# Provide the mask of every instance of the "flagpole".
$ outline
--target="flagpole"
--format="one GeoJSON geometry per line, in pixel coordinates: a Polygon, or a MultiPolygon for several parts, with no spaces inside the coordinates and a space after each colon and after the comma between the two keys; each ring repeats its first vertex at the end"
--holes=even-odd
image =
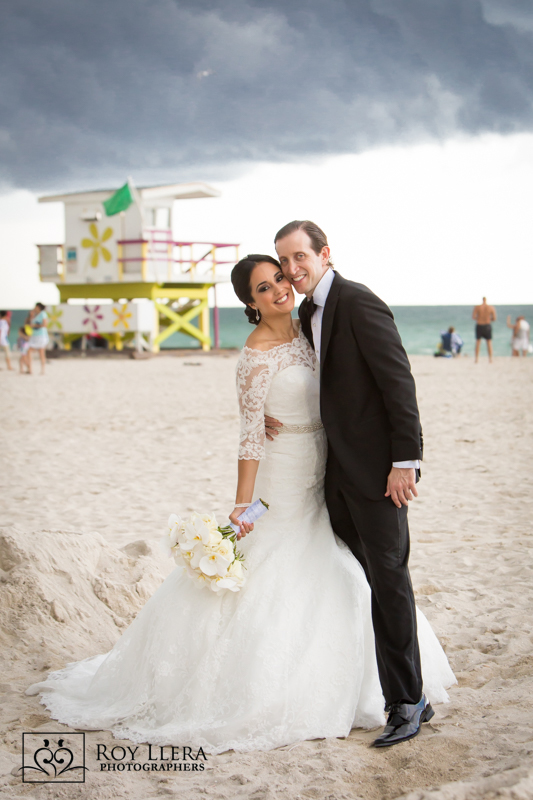
{"type": "Polygon", "coordinates": [[[143,232],[144,232],[145,223],[144,220],[144,212],[141,198],[131,176],[128,176],[127,182],[129,186],[134,200],[139,210],[143,232]]]}

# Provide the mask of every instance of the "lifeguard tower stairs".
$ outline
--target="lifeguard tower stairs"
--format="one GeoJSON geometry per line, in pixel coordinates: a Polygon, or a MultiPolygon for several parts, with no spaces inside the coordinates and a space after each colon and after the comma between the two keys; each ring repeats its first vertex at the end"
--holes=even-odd
{"type": "Polygon", "coordinates": [[[229,280],[229,267],[238,260],[238,244],[210,242],[176,241],[172,234],[172,215],[175,201],[218,197],[218,191],[203,182],[132,188],[132,201],[127,209],[108,216],[104,202],[115,196],[115,189],[40,197],[39,202],[63,202],[65,215],[65,244],[38,245],[41,281],[56,283],[60,296],[60,305],[48,307],[50,333],[61,348],[70,349],[74,340],[81,338],[84,345],[88,336],[101,336],[108,340],[109,346],[120,349],[131,342],[136,348],[158,352],[162,343],[175,332],[181,332],[200,342],[204,350],[219,346],[218,313],[216,302],[216,285],[229,280]],[[212,339],[210,328],[209,293],[211,289],[214,303],[214,335],[212,339]]]}

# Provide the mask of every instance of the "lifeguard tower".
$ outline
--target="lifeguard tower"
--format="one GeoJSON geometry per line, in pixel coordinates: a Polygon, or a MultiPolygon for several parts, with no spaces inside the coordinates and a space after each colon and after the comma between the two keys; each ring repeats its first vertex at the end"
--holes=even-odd
{"type": "Polygon", "coordinates": [[[162,342],[178,331],[198,340],[204,350],[210,350],[211,344],[208,291],[215,289],[214,344],[219,345],[216,284],[229,281],[227,268],[238,260],[238,245],[229,243],[175,241],[172,232],[172,214],[175,201],[217,197],[221,193],[203,182],[135,188],[130,181],[119,190],[102,190],[41,197],[39,203],[63,202],[65,212],[65,244],[38,245],[41,281],[56,283],[60,296],[60,305],[49,307],[49,330],[63,347],[69,350],[74,340],[97,335],[107,339],[111,347],[122,349],[127,342],[134,342],[138,350],[144,349],[158,352],[162,342]]]}

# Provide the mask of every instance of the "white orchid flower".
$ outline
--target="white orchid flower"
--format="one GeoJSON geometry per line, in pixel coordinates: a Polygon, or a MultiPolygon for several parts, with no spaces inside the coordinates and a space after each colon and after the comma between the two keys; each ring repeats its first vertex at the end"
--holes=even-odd
{"type": "Polygon", "coordinates": [[[210,585],[211,581],[209,577],[205,575],[201,572],[194,572],[194,581],[197,588],[203,588],[210,585]]]}
{"type": "Polygon", "coordinates": [[[187,548],[180,546],[179,551],[175,551],[180,554],[183,559],[188,563],[192,560],[195,555],[196,551],[195,547],[191,545],[187,548]]]}
{"type": "Polygon", "coordinates": [[[226,575],[227,569],[230,565],[230,561],[218,552],[214,551],[202,557],[199,563],[199,567],[203,573],[209,576],[217,575],[222,577],[226,575]]]}
{"type": "Polygon", "coordinates": [[[206,524],[212,534],[218,531],[218,523],[214,514],[205,514],[201,516],[202,521],[206,524]]]}
{"type": "Polygon", "coordinates": [[[193,540],[189,540],[185,539],[184,541],[180,541],[178,546],[181,552],[186,552],[191,551],[197,547],[203,548],[203,546],[200,542],[193,540]]]}
{"type": "Polygon", "coordinates": [[[179,544],[179,551],[184,558],[190,563],[193,568],[198,568],[201,558],[209,552],[207,547],[200,542],[194,540],[192,541],[186,541],[179,544]]]}
{"type": "Polygon", "coordinates": [[[185,524],[184,529],[184,538],[190,542],[196,541],[206,545],[209,542],[210,532],[209,528],[199,515],[194,514],[185,524]]]}
{"type": "Polygon", "coordinates": [[[176,532],[177,543],[178,545],[186,541],[187,541],[187,539],[185,535],[184,526],[180,527],[176,532]]]}
{"type": "Polygon", "coordinates": [[[173,513],[169,516],[167,524],[170,530],[177,526],[178,528],[182,523],[182,522],[181,518],[177,515],[173,513]]]}
{"type": "Polygon", "coordinates": [[[225,578],[220,582],[221,588],[230,590],[234,593],[240,591],[240,585],[233,580],[229,578],[225,578]]]}
{"type": "Polygon", "coordinates": [[[206,548],[200,544],[196,544],[192,550],[192,555],[189,562],[192,568],[196,570],[199,568],[200,562],[203,557],[204,557],[206,548]]]}
{"type": "Polygon", "coordinates": [[[184,534],[184,522],[177,514],[170,514],[168,521],[169,535],[170,546],[173,547],[177,545],[183,538],[184,534]]]}
{"type": "Polygon", "coordinates": [[[237,560],[235,560],[231,565],[228,571],[228,576],[239,582],[244,582],[244,576],[242,562],[237,560]]]}
{"type": "Polygon", "coordinates": [[[210,532],[208,544],[209,547],[215,549],[218,547],[223,538],[222,534],[217,530],[210,532]]]}
{"type": "Polygon", "coordinates": [[[216,550],[217,553],[221,555],[225,558],[231,563],[235,560],[235,554],[234,550],[233,543],[226,538],[223,538],[216,550]]]}
{"type": "Polygon", "coordinates": [[[218,592],[227,589],[234,592],[239,591],[239,587],[233,579],[226,577],[216,577],[211,580],[210,587],[214,592],[218,592]]]}

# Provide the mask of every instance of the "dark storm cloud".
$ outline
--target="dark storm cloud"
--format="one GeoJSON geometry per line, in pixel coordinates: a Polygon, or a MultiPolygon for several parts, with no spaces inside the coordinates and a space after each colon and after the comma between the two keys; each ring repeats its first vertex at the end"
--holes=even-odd
{"type": "Polygon", "coordinates": [[[0,36],[0,183],[40,190],[121,181],[129,173],[146,180],[209,177],[255,160],[292,160],[336,153],[355,152],[378,145],[463,133],[524,131],[533,129],[533,7],[528,0],[212,0],[4,0],[0,36]]]}

